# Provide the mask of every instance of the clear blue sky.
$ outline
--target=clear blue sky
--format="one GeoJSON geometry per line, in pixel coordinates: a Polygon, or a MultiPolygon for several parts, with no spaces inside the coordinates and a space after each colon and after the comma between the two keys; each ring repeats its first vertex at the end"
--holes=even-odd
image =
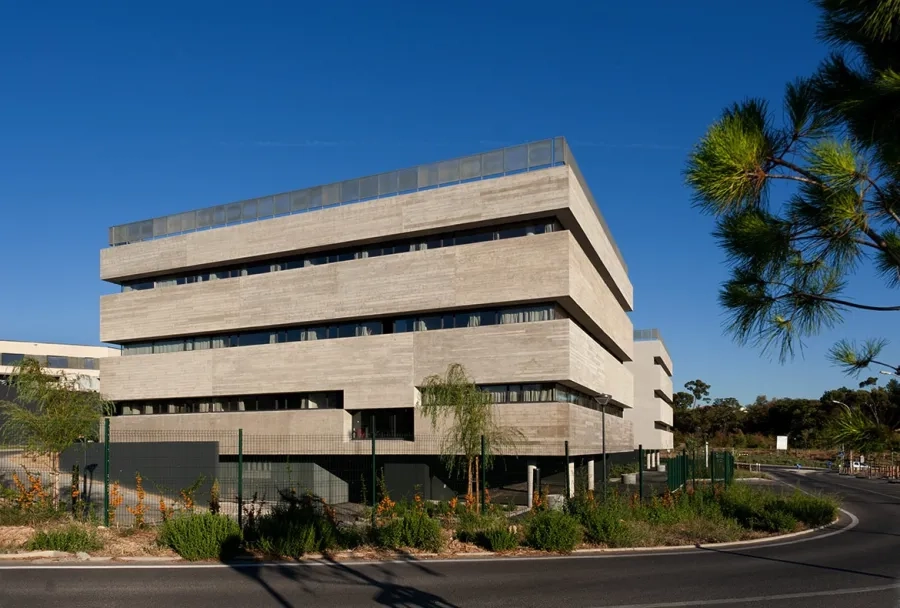
{"type": "MultiPolygon", "coordinates": [[[[0,338],[83,343],[98,342],[98,297],[117,289],[98,280],[98,258],[110,225],[433,161],[555,135],[566,136],[627,260],[635,290],[634,327],[660,327],[675,361],[676,387],[698,376],[713,386],[713,396],[819,396],[823,390],[847,382],[822,356],[835,338],[885,335],[886,313],[853,314],[839,330],[810,341],[804,356],[783,367],[723,337],[716,293],[726,269],[710,235],[711,221],[693,210],[681,175],[687,151],[725,105],[751,95],[778,101],[786,81],[811,72],[826,50],[814,39],[816,10],[801,0],[764,0],[753,5],[715,0],[690,1],[534,3],[525,2],[160,2],[148,3],[7,2],[0,6],[0,229],[4,263],[0,289],[0,338]]],[[[855,284],[859,299],[882,304],[887,294],[865,269],[855,284]]],[[[899,342],[887,356],[900,357],[899,342]]]]}

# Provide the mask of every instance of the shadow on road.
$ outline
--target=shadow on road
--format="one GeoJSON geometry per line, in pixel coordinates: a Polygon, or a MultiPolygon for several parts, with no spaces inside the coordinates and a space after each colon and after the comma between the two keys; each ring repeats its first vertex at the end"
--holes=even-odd
{"type": "MultiPolygon", "coordinates": [[[[321,561],[309,566],[295,563],[276,564],[230,563],[232,569],[256,583],[282,608],[292,608],[310,603],[308,599],[291,603],[290,597],[296,594],[286,592],[283,585],[277,584],[268,574],[274,574],[295,584],[297,590],[307,596],[316,597],[316,587],[335,585],[371,586],[375,591],[374,602],[380,605],[395,608],[460,608],[439,596],[414,587],[396,583],[396,574],[390,568],[398,563],[370,564],[359,566],[338,562],[327,556],[321,561]]],[[[401,559],[404,565],[408,565],[427,575],[437,577],[442,576],[411,555],[405,554],[401,559]]]]}
{"type": "Polygon", "coordinates": [[[756,555],[729,550],[722,550],[706,547],[697,546],[702,550],[725,555],[735,556],[767,561],[786,564],[839,572],[859,575],[889,580],[898,580],[893,576],[867,572],[839,567],[822,565],[796,561],[756,555]]]}

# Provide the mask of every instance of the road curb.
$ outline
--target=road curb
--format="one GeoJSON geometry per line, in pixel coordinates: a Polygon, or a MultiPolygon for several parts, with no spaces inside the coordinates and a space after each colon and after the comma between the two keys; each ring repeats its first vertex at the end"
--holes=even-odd
{"type": "Polygon", "coordinates": [[[31,551],[18,553],[0,554],[0,560],[34,559],[55,558],[74,557],[74,554],[66,552],[49,550],[45,551],[31,551]]]}
{"type": "Polygon", "coordinates": [[[695,549],[718,549],[736,546],[743,546],[775,542],[807,535],[829,528],[840,521],[840,516],[830,523],[819,527],[786,534],[770,536],[762,538],[718,543],[710,543],[683,545],[672,545],[647,547],[578,549],[572,553],[583,555],[595,553],[616,553],[649,552],[680,551],[695,549]]]}

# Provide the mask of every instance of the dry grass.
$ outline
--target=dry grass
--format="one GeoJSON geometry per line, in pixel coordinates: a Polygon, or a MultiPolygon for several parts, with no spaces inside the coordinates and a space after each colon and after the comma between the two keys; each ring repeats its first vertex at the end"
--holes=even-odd
{"type": "Polygon", "coordinates": [[[156,530],[150,529],[123,533],[114,529],[104,529],[99,531],[105,545],[103,556],[118,557],[176,557],[175,553],[170,549],[158,545],[156,541],[157,535],[156,530]]]}
{"type": "Polygon", "coordinates": [[[7,552],[15,551],[21,549],[30,539],[34,532],[34,528],[27,526],[0,526],[0,551],[7,552]]]}

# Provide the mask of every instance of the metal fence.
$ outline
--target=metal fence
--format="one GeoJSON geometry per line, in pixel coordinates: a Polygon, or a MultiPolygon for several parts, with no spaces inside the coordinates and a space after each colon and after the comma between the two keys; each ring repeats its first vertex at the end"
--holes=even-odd
{"type": "Polygon", "coordinates": [[[684,451],[672,458],[666,460],[667,487],[672,492],[696,487],[698,483],[722,483],[728,486],[732,483],[736,466],[733,454],[727,451],[715,452],[710,452],[708,458],[702,453],[684,451]]]}
{"type": "MultiPolygon", "coordinates": [[[[468,489],[465,461],[450,470],[442,457],[442,437],[418,435],[414,438],[374,438],[352,441],[343,436],[253,435],[237,431],[112,431],[104,424],[100,441],[80,443],[62,452],[55,467],[49,457],[27,454],[22,448],[8,445],[0,449],[0,484],[15,495],[37,485],[48,495],[56,495],[74,512],[80,510],[111,526],[154,525],[182,509],[212,510],[233,517],[242,523],[266,513],[287,494],[314,494],[333,507],[340,518],[348,523],[365,520],[386,491],[394,501],[411,500],[416,496],[429,501],[465,500],[468,489]]],[[[535,497],[557,496],[559,500],[590,491],[600,496],[619,492],[643,498],[666,491],[666,474],[650,468],[656,454],[638,450],[607,455],[591,454],[591,447],[560,442],[555,455],[533,456],[508,455],[496,457],[489,469],[481,455],[475,463],[476,499],[506,505],[510,511],[531,507],[535,497]]]]}
{"type": "Polygon", "coordinates": [[[579,181],[621,263],[626,264],[564,138],[556,137],[455,159],[420,165],[415,167],[216,206],[110,227],[109,232],[109,246],[117,246],[221,227],[328,208],[476,181],[495,178],[568,164],[579,181]]]}

